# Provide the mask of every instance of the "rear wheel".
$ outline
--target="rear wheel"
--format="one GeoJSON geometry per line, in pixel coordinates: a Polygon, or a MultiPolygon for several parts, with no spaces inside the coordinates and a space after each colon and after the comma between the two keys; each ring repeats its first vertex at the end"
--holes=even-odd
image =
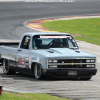
{"type": "Polygon", "coordinates": [[[9,65],[9,61],[7,60],[3,60],[3,70],[4,74],[8,75],[13,74],[15,74],[15,70],[10,67],[9,65]]]}
{"type": "Polygon", "coordinates": [[[34,68],[34,75],[36,79],[41,79],[42,77],[42,68],[40,64],[36,64],[34,68]]]}

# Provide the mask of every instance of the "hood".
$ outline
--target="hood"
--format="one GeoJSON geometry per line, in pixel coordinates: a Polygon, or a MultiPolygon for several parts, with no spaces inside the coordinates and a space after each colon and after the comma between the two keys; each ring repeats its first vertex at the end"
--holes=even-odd
{"type": "Polygon", "coordinates": [[[85,57],[86,58],[95,57],[95,56],[89,53],[78,50],[80,49],[75,50],[67,48],[50,48],[50,49],[36,50],[35,52],[46,57],[79,57],[84,58],[85,57]]]}

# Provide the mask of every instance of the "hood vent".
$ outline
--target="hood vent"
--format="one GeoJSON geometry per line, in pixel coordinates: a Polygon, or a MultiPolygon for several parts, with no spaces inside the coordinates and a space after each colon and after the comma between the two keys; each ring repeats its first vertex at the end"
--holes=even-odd
{"type": "Polygon", "coordinates": [[[51,53],[55,53],[52,51],[47,51],[47,52],[51,53]]]}

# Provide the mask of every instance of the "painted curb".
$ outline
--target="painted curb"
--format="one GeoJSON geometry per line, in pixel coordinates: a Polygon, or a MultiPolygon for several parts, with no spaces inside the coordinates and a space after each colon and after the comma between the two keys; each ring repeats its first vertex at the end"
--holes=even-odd
{"type": "Polygon", "coordinates": [[[29,28],[42,32],[58,32],[56,31],[50,31],[47,29],[43,27],[42,28],[42,24],[49,21],[62,20],[69,20],[78,19],[82,19],[95,18],[100,18],[100,14],[98,15],[92,15],[78,16],[70,16],[55,18],[47,18],[41,19],[31,20],[24,22],[24,25],[29,28]]]}

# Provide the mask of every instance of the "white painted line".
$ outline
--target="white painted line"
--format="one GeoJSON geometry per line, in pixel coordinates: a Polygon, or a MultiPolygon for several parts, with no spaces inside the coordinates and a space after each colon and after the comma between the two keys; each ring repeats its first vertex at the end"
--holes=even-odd
{"type": "Polygon", "coordinates": [[[87,83],[88,82],[79,81],[77,82],[81,83],[93,86],[100,87],[100,85],[87,83]]]}

